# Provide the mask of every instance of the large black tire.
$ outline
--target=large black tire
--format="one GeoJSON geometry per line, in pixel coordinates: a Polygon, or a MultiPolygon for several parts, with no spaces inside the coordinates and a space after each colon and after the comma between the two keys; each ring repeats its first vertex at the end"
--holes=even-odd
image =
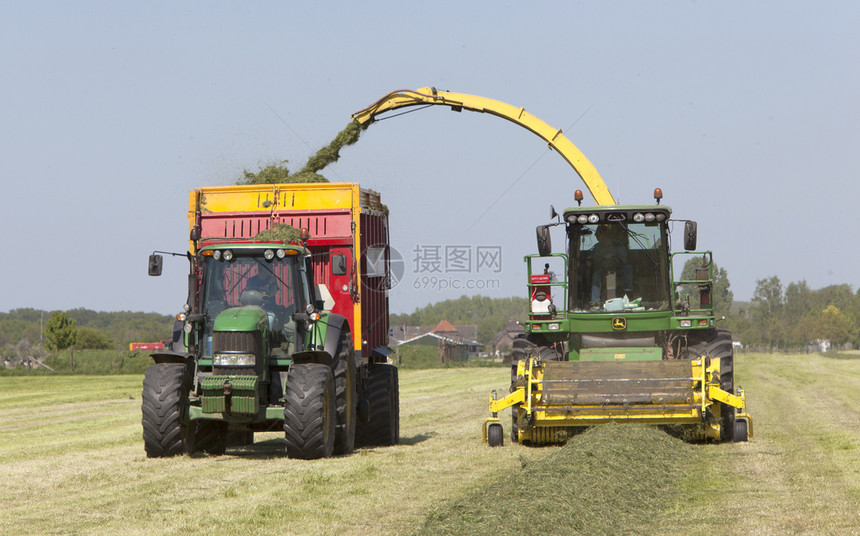
{"type": "Polygon", "coordinates": [[[525,338],[517,338],[512,343],[512,364],[515,365],[519,361],[527,358],[536,356],[540,357],[542,361],[559,361],[563,359],[563,355],[554,348],[550,346],[543,346],[536,343],[525,338]]]}
{"type": "Polygon", "coordinates": [[[340,455],[353,453],[355,442],[357,415],[356,370],[352,337],[348,329],[344,329],[341,334],[334,365],[334,377],[336,396],[336,421],[334,453],[340,455]]]}
{"type": "MultiPolygon", "coordinates": [[[[727,330],[718,329],[714,331],[714,336],[707,343],[706,356],[720,358],[720,388],[725,391],[734,394],[733,351],[731,333],[727,330]]],[[[735,408],[722,403],[721,408],[721,432],[720,437],[721,441],[733,441],[735,426],[735,408]]]]}
{"type": "Polygon", "coordinates": [[[529,355],[533,355],[538,345],[524,337],[518,337],[512,341],[512,348],[511,352],[512,360],[512,365],[515,366],[518,361],[525,360],[529,355]]]}
{"type": "Polygon", "coordinates": [[[188,427],[184,421],[187,408],[187,398],[190,384],[186,364],[163,363],[149,366],[145,372],[142,395],[142,421],[144,445],[147,458],[176,456],[185,452],[185,443],[188,427]]]}
{"type": "MultiPolygon", "coordinates": [[[[511,407],[512,424],[511,427],[511,436],[510,438],[512,443],[518,443],[518,410],[521,404],[516,404],[511,407]]],[[[517,371],[518,369],[516,361],[511,366],[511,386],[510,391],[512,392],[516,389],[517,371]]]]}
{"type": "Polygon", "coordinates": [[[365,423],[359,423],[356,436],[356,441],[359,446],[387,446],[399,443],[399,388],[398,371],[395,366],[384,364],[372,364],[369,372],[367,397],[369,404],[369,420],[365,423]]]}
{"type": "MultiPolygon", "coordinates": [[[[693,359],[703,355],[712,358],[720,358],[720,388],[734,395],[733,355],[733,349],[731,333],[727,330],[721,329],[715,329],[704,332],[697,342],[689,345],[686,354],[687,359],[693,359]]],[[[721,403],[721,413],[720,422],[721,428],[720,441],[733,441],[735,426],[735,408],[721,403]]]]}
{"type": "Polygon", "coordinates": [[[313,459],[329,457],[333,454],[335,430],[335,387],[331,369],[328,365],[314,364],[295,364],[290,367],[285,387],[284,424],[287,454],[290,458],[313,459]]]}

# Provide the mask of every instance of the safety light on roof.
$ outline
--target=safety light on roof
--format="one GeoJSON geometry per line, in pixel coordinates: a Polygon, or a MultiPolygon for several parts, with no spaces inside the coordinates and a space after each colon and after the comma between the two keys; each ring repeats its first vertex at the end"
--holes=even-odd
{"type": "Polygon", "coordinates": [[[285,257],[286,253],[283,249],[278,249],[276,252],[276,254],[279,259],[283,259],[285,257]]]}
{"type": "Polygon", "coordinates": [[[579,215],[577,218],[577,222],[581,224],[584,224],[588,222],[588,218],[587,216],[583,214],[584,215],[579,215]]]}
{"type": "Polygon", "coordinates": [[[224,250],[223,255],[223,259],[226,261],[231,261],[233,258],[233,254],[232,250],[226,249],[228,250],[224,250]]]}
{"type": "Polygon", "coordinates": [[[222,256],[222,254],[220,250],[214,250],[216,251],[212,252],[212,255],[215,260],[220,260],[222,256]]]}
{"type": "Polygon", "coordinates": [[[596,214],[592,214],[588,216],[588,222],[593,224],[598,222],[599,220],[599,216],[596,214]]]}
{"type": "Polygon", "coordinates": [[[633,218],[634,222],[639,223],[643,222],[645,219],[644,215],[641,213],[634,213],[633,218]]]}
{"type": "Polygon", "coordinates": [[[273,250],[269,249],[268,249],[264,251],[264,258],[268,261],[270,261],[274,258],[275,254],[273,250]]]}
{"type": "Polygon", "coordinates": [[[578,204],[580,207],[583,199],[583,195],[582,191],[577,189],[575,192],[574,197],[578,204]]]}
{"type": "Polygon", "coordinates": [[[656,205],[657,203],[659,205],[661,200],[663,196],[662,190],[659,188],[655,188],[654,193],[654,197],[656,201],[656,205]]]}
{"type": "Polygon", "coordinates": [[[310,237],[309,229],[307,228],[301,228],[300,231],[300,239],[303,241],[307,241],[310,237]]]}
{"type": "Polygon", "coordinates": [[[654,222],[655,220],[655,215],[652,213],[646,213],[644,217],[646,222],[654,222]]]}

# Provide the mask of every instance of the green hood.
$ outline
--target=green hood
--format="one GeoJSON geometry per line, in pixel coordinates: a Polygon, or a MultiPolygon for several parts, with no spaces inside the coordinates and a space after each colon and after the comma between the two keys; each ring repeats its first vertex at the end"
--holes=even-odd
{"type": "Polygon", "coordinates": [[[250,305],[248,306],[236,307],[224,310],[216,317],[213,328],[214,331],[239,331],[243,332],[254,331],[264,331],[267,320],[267,314],[261,307],[250,305]]]}

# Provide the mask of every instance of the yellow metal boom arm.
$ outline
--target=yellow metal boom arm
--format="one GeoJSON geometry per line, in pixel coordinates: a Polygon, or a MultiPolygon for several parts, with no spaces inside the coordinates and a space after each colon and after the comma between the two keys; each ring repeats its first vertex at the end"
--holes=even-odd
{"type": "Polygon", "coordinates": [[[545,140],[551,149],[555,149],[578,174],[598,205],[612,205],[616,202],[596,169],[580,150],[563,134],[561,129],[556,129],[525,110],[496,100],[467,94],[439,91],[434,88],[426,87],[416,90],[402,89],[389,93],[371,105],[353,114],[352,118],[362,125],[370,124],[378,114],[399,108],[420,105],[446,105],[457,111],[464,109],[477,112],[495,115],[525,128],[545,140]]]}

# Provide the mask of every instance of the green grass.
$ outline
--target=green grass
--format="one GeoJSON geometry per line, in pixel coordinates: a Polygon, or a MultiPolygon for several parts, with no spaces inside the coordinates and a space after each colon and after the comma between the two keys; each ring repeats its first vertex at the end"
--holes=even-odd
{"type": "Polygon", "coordinates": [[[313,461],[285,459],[281,433],[258,434],[253,446],[228,450],[226,455],[151,460],[144,457],[140,425],[141,375],[0,377],[0,534],[339,534],[381,535],[420,534],[859,534],[860,524],[855,506],[860,503],[860,410],[855,401],[860,383],[860,360],[833,359],[818,355],[742,354],[736,358],[737,382],[745,388],[757,435],[745,444],[688,444],[650,426],[606,424],[574,437],[565,447],[531,448],[509,444],[492,450],[480,441],[489,390],[507,390],[507,368],[401,370],[402,445],[360,450],[351,456],[313,461]]]}

